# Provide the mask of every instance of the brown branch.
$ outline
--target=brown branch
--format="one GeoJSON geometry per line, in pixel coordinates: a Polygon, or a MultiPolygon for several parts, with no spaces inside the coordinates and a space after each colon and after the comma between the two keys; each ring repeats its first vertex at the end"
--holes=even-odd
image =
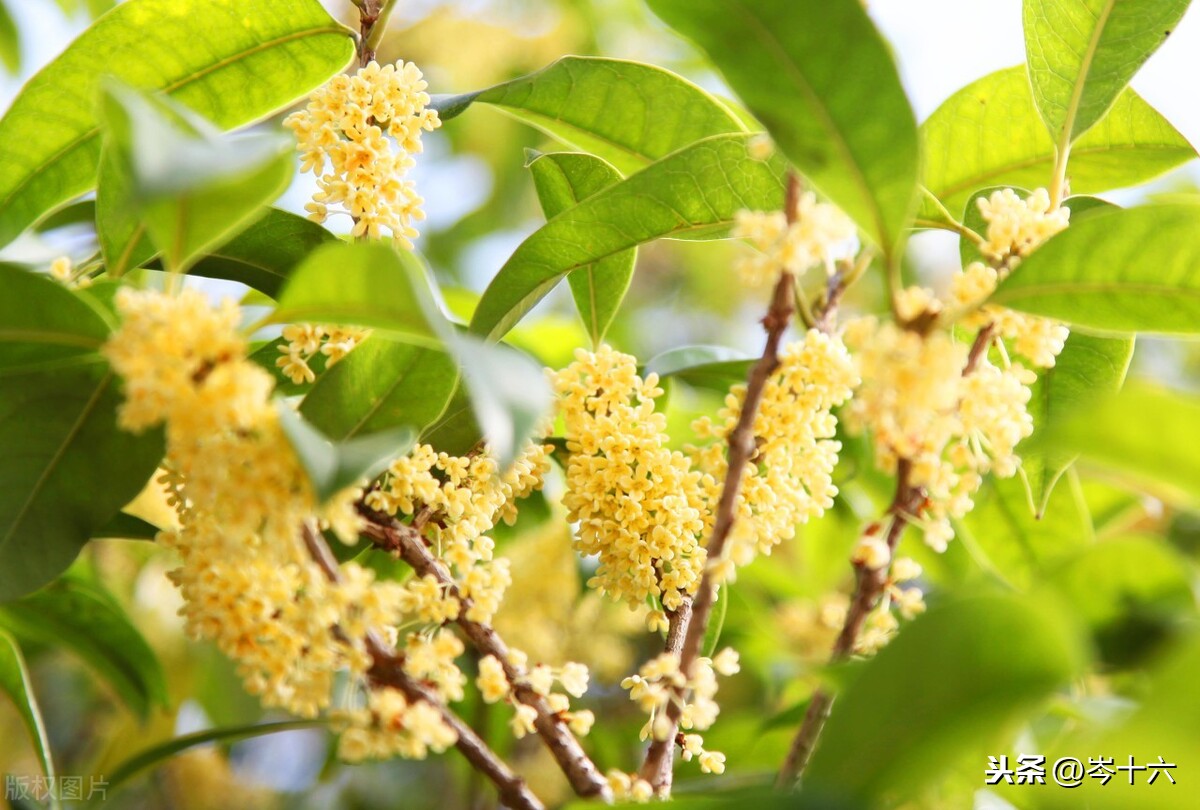
{"type": "Polygon", "coordinates": [[[373,38],[374,28],[379,21],[382,13],[384,4],[383,0],[355,0],[355,5],[359,8],[360,30],[357,46],[358,60],[361,68],[375,60],[376,56],[374,45],[376,40],[373,38]]]}
{"type": "MultiPolygon", "coordinates": [[[[709,561],[694,599],[680,654],[680,672],[688,675],[700,654],[719,583],[713,582],[712,563],[721,558],[736,517],[736,504],[746,466],[757,450],[753,426],[767,382],[779,364],[778,354],[781,341],[795,311],[795,278],[791,272],[782,272],[775,286],[768,311],[762,322],[767,335],[764,351],[749,373],[745,397],[737,423],[729,438],[728,466],[716,512],[713,531],[706,548],[709,561]]],[[[640,772],[657,791],[666,786],[671,774],[674,745],[658,746],[651,745],[640,772]]],[[[789,175],[784,209],[789,223],[793,225],[801,187],[798,176],[794,172],[789,175]]],[[[675,737],[681,712],[680,700],[667,702],[666,713],[671,726],[665,739],[672,741],[675,737]]]]}
{"type": "Polygon", "coordinates": [[[359,511],[368,520],[364,532],[378,547],[397,553],[419,576],[431,575],[462,605],[456,622],[473,645],[482,653],[499,659],[517,701],[536,709],[535,729],[578,795],[612,801],[611,789],[606,779],[588,756],[563,719],[551,709],[547,700],[523,682],[523,673],[510,662],[508,646],[491,626],[465,618],[472,601],[463,597],[447,571],[432,555],[418,531],[360,503],[359,511]]]}
{"type": "MultiPolygon", "coordinates": [[[[674,732],[663,740],[653,738],[647,751],[639,776],[658,789],[669,789],[673,779],[673,761],[672,752],[676,742],[674,732]]],[[[692,614],[692,598],[685,595],[678,609],[674,611],[667,611],[669,625],[664,647],[664,653],[680,656],[692,614]]]]}
{"type": "MultiPolygon", "coordinates": [[[[494,784],[503,803],[514,810],[544,810],[543,804],[529,789],[522,778],[515,774],[460,717],[447,706],[429,689],[411,678],[403,669],[403,657],[393,649],[372,630],[368,632],[365,642],[373,663],[367,675],[374,683],[398,689],[411,701],[423,701],[439,710],[444,722],[457,733],[455,746],[474,768],[494,784]]],[[[329,580],[335,583],[341,581],[338,565],[325,541],[311,524],[307,523],[302,528],[303,540],[310,555],[329,580]]]]}
{"type": "Polygon", "coordinates": [[[968,358],[963,371],[963,377],[971,374],[976,368],[980,360],[985,357],[994,337],[996,331],[994,322],[990,322],[978,332],[969,352],[968,358]]]}

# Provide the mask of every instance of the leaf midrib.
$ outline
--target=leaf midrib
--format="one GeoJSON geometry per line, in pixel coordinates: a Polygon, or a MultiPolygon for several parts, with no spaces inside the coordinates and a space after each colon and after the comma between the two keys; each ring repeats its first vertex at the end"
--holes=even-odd
{"type": "Polygon", "coordinates": [[[93,414],[101,397],[108,387],[113,376],[111,370],[101,378],[65,437],[41,473],[8,529],[0,540],[0,549],[9,543],[20,526],[65,454],[87,421],[93,414]]]}
{"type": "MultiPolygon", "coordinates": [[[[241,60],[274,47],[311,36],[345,33],[341,27],[324,26],[316,29],[307,29],[289,34],[266,42],[259,43],[251,48],[225,58],[157,90],[169,95],[241,60]]],[[[99,126],[93,126],[42,163],[33,171],[28,174],[6,195],[0,201],[0,211],[8,211],[11,201],[26,187],[44,173],[49,166],[55,165],[66,155],[80,148],[99,134],[99,126]]]]}
{"type": "Polygon", "coordinates": [[[744,13],[764,46],[774,53],[780,64],[787,68],[786,75],[792,77],[797,89],[809,99],[810,104],[817,112],[845,164],[851,169],[852,178],[862,198],[870,209],[877,234],[882,242],[880,246],[887,254],[892,250],[891,237],[883,221],[883,215],[858,162],[831,116],[828,108],[808,82],[799,68],[788,56],[781,42],[757,17],[753,15],[742,0],[734,0],[734,4],[744,13]]]}
{"type": "Polygon", "coordinates": [[[1075,138],[1073,131],[1084,89],[1101,39],[1109,18],[1117,0],[1107,0],[1097,20],[1096,26],[1083,56],[1066,110],[1066,114],[1059,140],[1060,148],[1067,148],[1075,138]]]}

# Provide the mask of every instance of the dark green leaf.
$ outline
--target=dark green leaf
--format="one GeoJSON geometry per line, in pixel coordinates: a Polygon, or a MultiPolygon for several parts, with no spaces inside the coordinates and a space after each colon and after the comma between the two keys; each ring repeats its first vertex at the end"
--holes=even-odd
{"type": "Polygon", "coordinates": [[[936,782],[964,744],[984,740],[1005,724],[1022,718],[1079,671],[1083,657],[1078,639],[1060,616],[1041,603],[1013,596],[991,595],[954,599],[933,608],[902,629],[900,635],[865,665],[839,697],[804,777],[803,794],[875,802],[887,795],[895,800],[936,782]],[[936,674],[930,671],[931,662],[936,662],[936,674]]]}
{"type": "Polygon", "coordinates": [[[709,623],[705,630],[704,640],[701,648],[703,657],[711,657],[716,653],[725,624],[730,596],[727,585],[720,585],[718,589],[718,597],[714,606],[714,610],[710,617],[709,623]]]}
{"type": "Polygon", "coordinates": [[[18,711],[25,726],[43,769],[44,775],[51,780],[55,778],[55,770],[48,737],[20,647],[10,634],[0,628],[0,687],[11,700],[18,711]]]}
{"type": "Polygon", "coordinates": [[[722,392],[727,391],[732,385],[745,381],[754,360],[746,357],[744,353],[726,347],[697,345],[676,348],[658,355],[647,362],[644,370],[646,374],[653,373],[664,379],[675,378],[694,386],[722,392]]]}
{"type": "Polygon", "coordinates": [[[458,370],[454,361],[444,352],[391,340],[381,335],[373,335],[316,380],[299,410],[309,422],[331,439],[339,441],[400,426],[422,429],[440,417],[458,384],[458,370]]]}
{"type": "MultiPolygon", "coordinates": [[[[1123,383],[1134,349],[1133,337],[1105,338],[1074,331],[1069,337],[1054,366],[1042,372],[1031,389],[1031,397],[1026,409],[1034,420],[1035,432],[1044,426],[1062,420],[1066,414],[1101,396],[1115,393],[1123,383]]],[[[1035,444],[1019,448],[1023,472],[1030,487],[1033,504],[1038,515],[1043,515],[1052,489],[1060,476],[1072,462],[1073,455],[1035,444]]]]}
{"type": "Polygon", "coordinates": [[[442,330],[447,328],[433,300],[425,270],[412,253],[400,252],[385,243],[363,243],[351,244],[338,242],[320,246],[295,268],[279,294],[279,307],[271,318],[276,323],[309,322],[366,326],[385,330],[410,341],[438,347],[442,330]]]}
{"type": "Polygon", "coordinates": [[[0,265],[0,345],[0,368],[8,371],[43,364],[72,360],[87,361],[107,339],[110,329],[100,310],[43,274],[37,274],[17,266],[0,265]]]}
{"type": "Polygon", "coordinates": [[[7,145],[0,155],[0,245],[8,242],[50,208],[89,189],[95,180],[100,151],[95,105],[101,78],[107,74],[146,91],[160,90],[226,129],[239,126],[279,109],[323,83],[348,63],[354,50],[349,30],[336,23],[316,0],[242,0],[235,4],[205,0],[137,0],[123,3],[78,37],[63,53],[27,83],[0,123],[0,141],[7,145]]]}
{"type": "Polygon", "coordinates": [[[131,168],[121,156],[121,150],[114,143],[109,143],[101,149],[97,178],[96,206],[96,231],[106,272],[114,278],[121,278],[125,273],[146,263],[155,255],[155,250],[141,218],[140,209],[134,198],[134,181],[131,168]]]}
{"type": "Polygon", "coordinates": [[[160,530],[158,527],[142,519],[123,512],[119,512],[103,526],[93,533],[93,537],[98,539],[105,538],[155,541],[160,530]]]}
{"type": "MultiPolygon", "coordinates": [[[[552,153],[537,157],[529,163],[539,198],[546,217],[551,219],[584,199],[620,181],[622,177],[612,166],[601,159],[585,153],[552,153]]],[[[636,260],[636,247],[580,268],[567,276],[576,305],[594,346],[600,345],[629,287],[636,260]]]]}
{"type": "Polygon", "coordinates": [[[918,141],[916,123],[888,47],[857,0],[647,0],[652,10],[705,50],[738,95],[796,166],[889,254],[907,226],[915,200],[918,178],[918,141]]]}
{"type": "Polygon", "coordinates": [[[569,272],[585,267],[648,241],[688,233],[704,233],[715,238],[728,233],[738,209],[771,210],[783,206],[785,166],[779,158],[757,159],[748,152],[749,135],[723,135],[700,141],[599,192],[550,220],[521,244],[484,292],[471,323],[471,332],[497,341],[569,272]]]}
{"type": "Polygon", "coordinates": [[[54,646],[64,646],[75,653],[105,679],[134,713],[144,720],[153,707],[167,707],[169,701],[164,674],[154,652],[113,597],[97,585],[79,577],[69,575],[32,594],[0,606],[0,623],[19,637],[54,646]]]}
{"type": "Polygon", "coordinates": [[[1047,242],[1024,261],[1009,277],[1002,281],[992,299],[994,303],[1102,332],[1195,333],[1200,330],[1200,205],[1183,203],[1093,212],[1047,242]]]}
{"type": "Polygon", "coordinates": [[[1100,120],[1143,63],[1163,44],[1189,5],[1190,0],[1026,0],[1022,6],[1029,77],[1037,105],[1054,141],[1067,146],[1100,120]]]}
{"type": "Polygon", "coordinates": [[[435,97],[434,104],[444,121],[459,114],[473,102],[485,102],[543,131],[576,150],[591,153],[614,165],[624,173],[631,173],[691,143],[711,135],[746,131],[744,125],[719,101],[689,81],[659,67],[629,61],[592,57],[567,56],[532,74],[470,95],[435,97]]]}
{"type": "Polygon", "coordinates": [[[262,217],[225,244],[208,251],[191,267],[190,274],[240,282],[273,298],[278,296],[280,290],[294,268],[320,246],[338,241],[337,237],[321,226],[307,219],[276,208],[270,208],[262,217]]]}
{"type": "MultiPolygon", "coordinates": [[[[991,73],[950,96],[922,125],[925,185],[950,211],[959,211],[976,190],[992,186],[1046,187],[1050,182],[1055,158],[1055,147],[1037,112],[1023,65],[991,73]]],[[[1068,179],[1073,193],[1090,194],[1143,183],[1197,156],[1193,148],[1182,135],[1130,88],[1121,93],[1107,114],[1072,149],[1068,179]]]]}
{"type": "Polygon", "coordinates": [[[0,485],[0,599],[10,599],[37,589],[65,570],[86,542],[141,490],[163,456],[163,442],[160,431],[135,436],[118,428],[115,415],[121,399],[113,375],[101,363],[95,366],[0,376],[0,485]]]}
{"type": "MultiPolygon", "coordinates": [[[[102,99],[106,129],[106,164],[105,179],[121,178],[117,185],[125,197],[138,211],[142,224],[163,258],[167,270],[185,272],[206,249],[227,241],[264,213],[264,207],[286,188],[293,172],[292,141],[281,133],[259,132],[238,136],[221,136],[215,127],[188,119],[190,111],[164,97],[153,97],[114,81],[106,82],[102,99]]],[[[137,226],[124,240],[118,238],[112,252],[126,256],[136,243],[137,226]]]]}

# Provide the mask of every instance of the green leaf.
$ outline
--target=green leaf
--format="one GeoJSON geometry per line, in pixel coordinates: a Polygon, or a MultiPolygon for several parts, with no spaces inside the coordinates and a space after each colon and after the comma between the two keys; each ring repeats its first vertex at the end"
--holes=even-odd
{"type": "Polygon", "coordinates": [[[1200,456],[1195,452],[1200,443],[1200,398],[1144,383],[1131,383],[1117,396],[1093,398],[1092,407],[1080,408],[1048,427],[1042,440],[1057,452],[1078,454],[1089,463],[1109,471],[1168,500],[1193,508],[1200,507],[1200,456]]]}
{"type": "Polygon", "coordinates": [[[300,407],[301,414],[316,428],[335,441],[343,441],[362,434],[369,434],[400,426],[410,427],[419,430],[432,423],[443,413],[458,384],[458,370],[454,361],[445,352],[391,340],[381,335],[372,335],[315,381],[300,407]]]}
{"type": "MultiPolygon", "coordinates": [[[[547,219],[551,219],[579,202],[620,181],[622,177],[612,166],[601,159],[585,153],[552,153],[537,157],[528,164],[533,176],[540,202],[547,219]]],[[[636,247],[610,256],[605,259],[583,267],[567,276],[577,308],[595,347],[600,345],[608,328],[611,324],[630,285],[636,260],[636,247]]]]}
{"type": "Polygon", "coordinates": [[[488,103],[575,149],[598,156],[624,173],[634,172],[675,151],[708,136],[746,131],[736,116],[717,99],[690,82],[662,68],[637,62],[593,57],[567,56],[532,74],[474,93],[458,96],[435,96],[433,102],[443,121],[458,115],[474,102],[488,103]]]}
{"type": "Polygon", "coordinates": [[[337,237],[321,226],[303,217],[275,208],[269,208],[264,215],[228,242],[205,252],[189,271],[191,275],[230,280],[242,283],[271,297],[275,298],[295,267],[320,246],[340,241],[337,237]]]}
{"type": "Polygon", "coordinates": [[[282,133],[260,132],[237,136],[223,136],[206,122],[193,120],[190,111],[164,97],[153,97],[114,81],[105,82],[102,103],[107,131],[106,162],[120,163],[120,168],[104,174],[132,181],[126,197],[139,211],[145,229],[162,255],[166,270],[185,272],[204,250],[229,240],[263,213],[264,207],[287,187],[293,171],[293,141],[282,133]]]}
{"type": "Polygon", "coordinates": [[[320,246],[295,268],[279,294],[279,307],[271,317],[274,323],[312,322],[373,327],[437,348],[445,323],[434,302],[425,271],[415,256],[383,243],[363,243],[351,244],[338,242],[320,246]]]}
{"type": "Polygon", "coordinates": [[[485,290],[471,322],[471,332],[496,341],[505,334],[568,273],[652,240],[689,233],[704,233],[714,238],[728,233],[738,209],[775,210],[783,205],[785,167],[779,158],[757,159],[748,153],[749,135],[723,135],[700,141],[591,196],[550,220],[521,244],[485,290]]]}
{"type": "Polygon", "coordinates": [[[121,400],[113,375],[103,365],[0,376],[0,485],[0,600],[11,599],[37,589],[65,570],[86,542],[141,490],[163,456],[163,440],[159,430],[135,436],[118,428],[115,415],[121,400]]]}
{"type": "Polygon", "coordinates": [[[936,606],[910,624],[872,660],[868,661],[839,697],[805,775],[801,795],[866,802],[874,806],[886,793],[892,800],[910,796],[925,785],[935,784],[963,747],[994,735],[998,727],[1018,721],[1079,671],[1083,657],[1079,640],[1059,615],[1038,602],[1009,595],[988,595],[953,599],[936,606]],[[936,675],[930,672],[931,662],[936,662],[936,675]]]}
{"type": "Polygon", "coordinates": [[[113,790],[147,768],[152,767],[192,747],[217,742],[227,742],[286,731],[325,727],[329,719],[320,718],[311,720],[295,720],[212,729],[181,736],[144,750],[118,765],[106,778],[107,790],[113,790]]]}
{"type": "Polygon", "coordinates": [[[422,432],[419,442],[431,445],[435,450],[458,456],[465,455],[483,439],[483,434],[475,417],[470,396],[465,386],[461,382],[442,415],[422,432]]]}
{"type": "MultiPolygon", "coordinates": [[[[953,94],[921,125],[926,186],[950,211],[960,211],[974,191],[991,186],[1045,187],[1051,180],[1056,150],[1036,110],[1025,69],[1021,65],[991,73],[953,94]]],[[[1143,183],[1197,156],[1187,140],[1132,89],[1122,92],[1106,115],[1072,147],[1069,178],[1073,193],[1090,194],[1143,183]]]]}
{"type": "Polygon", "coordinates": [[[916,123],[888,47],[857,0],[647,0],[651,10],[704,49],[742,101],[764,125],[782,150],[815,186],[853,218],[886,253],[891,253],[909,222],[917,190],[919,161],[916,123]]]}
{"type": "Polygon", "coordinates": [[[392,460],[407,453],[416,442],[417,432],[409,427],[399,427],[334,443],[282,400],[277,403],[281,426],[298,458],[308,475],[318,502],[323,503],[337,493],[363,479],[371,480],[380,474],[392,460]]]}
{"type": "Polygon", "coordinates": [[[120,154],[122,150],[111,142],[102,147],[98,169],[95,207],[97,236],[107,275],[119,279],[132,269],[142,266],[155,255],[155,249],[143,223],[139,206],[135,201],[133,172],[120,154]]]}
{"type": "Polygon", "coordinates": [[[490,344],[468,335],[448,335],[447,344],[459,361],[463,374],[463,383],[469,398],[475,421],[502,469],[507,467],[516,457],[550,409],[552,402],[552,393],[542,369],[526,355],[502,344],[490,344]]]}
{"type": "Polygon", "coordinates": [[[1060,320],[1088,329],[1108,333],[1132,332],[1193,334],[1200,330],[1200,204],[1155,204],[1138,208],[1095,211],[1045,243],[1001,283],[990,301],[1007,307],[1060,320]]]}
{"type": "MultiPolygon", "coordinates": [[[[1097,397],[1115,393],[1123,383],[1134,351],[1134,339],[1130,337],[1109,338],[1093,336],[1077,331],[1070,335],[1054,366],[1041,372],[1031,390],[1027,410],[1033,419],[1035,433],[1044,426],[1062,420],[1066,414],[1092,401],[1097,397]]],[[[1061,475],[1072,463],[1073,455],[1035,444],[1018,449],[1022,459],[1021,468],[1030,488],[1035,512],[1039,517],[1043,515],[1052,490],[1061,475]]]]}
{"type": "Polygon", "coordinates": [[[1163,44],[1189,5],[1189,0],[1024,0],[1023,15],[1029,77],[1038,108],[1056,144],[1069,145],[1101,119],[1144,62],[1163,44]]]}
{"type": "Polygon", "coordinates": [[[647,362],[644,370],[645,374],[656,373],[661,379],[676,378],[696,387],[725,392],[733,385],[745,381],[750,369],[755,361],[739,351],[719,346],[694,345],[681,347],[661,353],[647,362]]]}
{"type": "Polygon", "coordinates": [[[100,151],[95,105],[102,75],[111,75],[139,89],[163,92],[226,129],[249,123],[285,106],[321,84],[348,64],[354,52],[350,31],[332,19],[317,0],[242,0],[232,3],[209,0],[129,0],[102,17],[25,85],[0,123],[0,141],[7,146],[0,155],[0,244],[6,244],[50,208],[87,190],[94,184],[100,151]]]}
{"type": "Polygon", "coordinates": [[[53,646],[63,646],[74,652],[108,682],[131,710],[144,721],[152,708],[169,706],[165,676],[156,655],[113,596],[96,584],[77,576],[68,575],[40,590],[21,599],[0,606],[0,624],[21,638],[53,646]]]}
{"type": "Polygon", "coordinates": [[[1195,616],[1196,608],[1188,562],[1164,542],[1151,538],[1126,537],[1103,541],[1087,548],[1048,577],[1043,586],[1056,592],[1071,606],[1073,613],[1089,626],[1102,662],[1111,666],[1126,667],[1142,664],[1178,634],[1184,621],[1195,616]]]}
{"type": "Polygon", "coordinates": [[[45,275],[37,274],[16,266],[0,264],[0,288],[4,291],[0,298],[0,369],[8,371],[43,364],[73,360],[87,361],[107,339],[110,329],[102,315],[87,302],[45,275]]]}
{"type": "Polygon", "coordinates": [[[53,780],[56,773],[46,730],[20,647],[10,634],[0,628],[0,687],[9,697],[20,714],[46,777],[53,780]]]}
{"type": "Polygon", "coordinates": [[[5,3],[0,1],[0,59],[9,74],[15,75],[19,73],[21,65],[21,47],[19,31],[5,3]]]}
{"type": "Polygon", "coordinates": [[[119,512],[104,525],[93,533],[93,538],[140,540],[155,541],[160,531],[158,527],[142,519],[124,512],[119,512]]]}
{"type": "Polygon", "coordinates": [[[701,648],[701,655],[711,658],[717,651],[727,615],[730,596],[727,585],[719,585],[715,609],[705,630],[704,638],[701,648]]]}

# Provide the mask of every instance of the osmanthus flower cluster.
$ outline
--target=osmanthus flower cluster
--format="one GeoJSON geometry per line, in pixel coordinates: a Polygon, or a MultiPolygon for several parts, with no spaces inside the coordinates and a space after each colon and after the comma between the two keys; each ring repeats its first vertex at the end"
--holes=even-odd
{"type": "Polygon", "coordinates": [[[1050,367],[1066,341],[1067,329],[1058,323],[983,304],[1003,275],[1047,238],[1067,226],[1069,212],[1061,207],[1052,211],[1045,190],[1034,191],[1025,201],[1007,188],[978,203],[989,228],[980,249],[992,264],[971,263],[952,281],[952,298],[958,309],[948,307],[930,291],[914,287],[897,293],[897,322],[862,317],[847,325],[844,336],[854,355],[863,384],[846,411],[847,426],[856,433],[869,430],[874,437],[877,466],[894,473],[902,462],[907,465],[907,485],[921,488],[927,496],[918,514],[906,516],[924,530],[926,542],[940,552],[953,536],[952,519],[963,517],[973,506],[972,498],[987,473],[1009,478],[1019,470],[1018,443],[1032,433],[1033,423],[1026,409],[1036,372],[1010,357],[1002,339],[1011,339],[1013,352],[1037,367],[1050,367]],[[974,347],[958,339],[940,321],[976,330],[974,347]],[[994,362],[989,350],[994,345],[1000,357],[994,362]],[[931,328],[914,326],[924,320],[931,328]]]}
{"type": "Polygon", "coordinates": [[[339,206],[354,219],[352,235],[379,238],[387,235],[408,249],[418,233],[412,222],[424,219],[421,199],[406,172],[415,164],[412,155],[422,152],[420,135],[441,125],[436,111],[426,108],[430,101],[421,71],[414,64],[403,62],[382,67],[373,61],[351,76],[336,76],[312,95],[306,108],[289,116],[283,123],[295,133],[302,158],[301,171],[314,173],[320,190],[306,207],[314,221],[323,222],[335,206],[339,206]]]}
{"type": "Polygon", "coordinates": [[[834,273],[836,259],[847,253],[857,234],[853,221],[832,204],[819,202],[813,192],[804,192],[797,197],[794,211],[789,212],[779,211],[767,212],[742,210],[738,212],[732,236],[748,240],[759,252],[740,258],[735,267],[743,284],[755,288],[772,285],[782,271],[799,275],[816,266],[822,266],[830,276],[834,273]]]}
{"type": "Polygon", "coordinates": [[[316,374],[308,364],[318,353],[326,358],[325,362],[327,369],[343,358],[370,334],[371,330],[361,327],[301,323],[285,326],[281,332],[285,342],[278,347],[282,356],[276,360],[276,366],[296,385],[314,382],[316,374]]]}

